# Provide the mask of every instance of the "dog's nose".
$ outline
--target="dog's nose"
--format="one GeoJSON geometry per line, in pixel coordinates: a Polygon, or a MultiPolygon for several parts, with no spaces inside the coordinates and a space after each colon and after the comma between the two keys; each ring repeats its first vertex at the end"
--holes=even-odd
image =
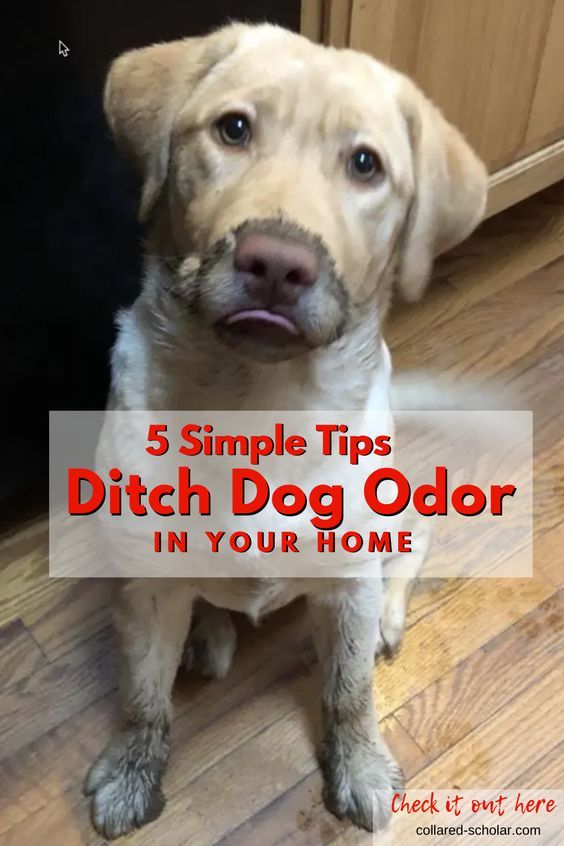
{"type": "Polygon", "coordinates": [[[249,233],[240,240],[235,249],[234,260],[235,269],[247,276],[247,285],[257,293],[261,289],[282,289],[293,298],[300,293],[302,289],[312,286],[318,278],[319,270],[317,257],[313,250],[297,242],[283,240],[270,235],[259,233],[249,233]]]}

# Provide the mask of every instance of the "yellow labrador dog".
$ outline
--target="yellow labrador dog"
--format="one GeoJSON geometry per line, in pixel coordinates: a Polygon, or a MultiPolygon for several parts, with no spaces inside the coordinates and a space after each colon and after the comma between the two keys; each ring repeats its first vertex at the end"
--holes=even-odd
{"type": "MultiPolygon", "coordinates": [[[[407,299],[417,299],[425,286],[435,256],[465,238],[484,215],[486,170],[465,141],[409,79],[363,54],[320,46],[278,27],[234,24],[207,36],[134,50],[117,59],[110,69],[105,94],[106,115],[118,145],[143,175],[141,215],[147,226],[148,246],[142,294],[130,310],[122,316],[113,358],[112,406],[124,409],[366,409],[372,401],[387,402],[391,368],[381,331],[394,287],[407,299]]],[[[401,635],[406,589],[401,586],[391,613],[377,580],[221,579],[185,581],[134,580],[124,584],[115,610],[123,661],[123,726],[92,767],[86,781],[95,828],[106,838],[118,837],[155,818],[165,805],[160,781],[168,758],[172,687],[191,623],[207,673],[220,676],[228,670],[236,640],[228,608],[245,612],[255,619],[305,593],[322,669],[323,744],[320,753],[328,809],[367,829],[382,827],[388,817],[386,795],[401,785],[401,773],[380,735],[372,699],[373,661],[382,642],[393,647],[401,635]],[[198,601],[195,625],[191,607],[198,601]]]]}

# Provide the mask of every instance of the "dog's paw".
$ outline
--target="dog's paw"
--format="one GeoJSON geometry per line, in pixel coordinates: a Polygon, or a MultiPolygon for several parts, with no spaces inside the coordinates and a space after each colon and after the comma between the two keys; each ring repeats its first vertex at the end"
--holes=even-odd
{"type": "Polygon", "coordinates": [[[380,621],[380,650],[386,658],[392,658],[398,650],[404,634],[406,622],[406,606],[403,596],[397,595],[385,598],[380,621]]]}
{"type": "Polygon", "coordinates": [[[379,623],[380,633],[380,640],[378,654],[383,653],[385,657],[390,658],[398,651],[405,631],[407,619],[407,607],[413,581],[405,578],[394,577],[389,579],[385,586],[379,623]]]}
{"type": "Polygon", "coordinates": [[[323,796],[326,807],[340,819],[348,819],[355,825],[369,831],[377,831],[385,828],[392,816],[391,804],[394,793],[403,787],[403,773],[383,744],[358,738],[352,742],[347,738],[341,738],[338,734],[326,742],[322,751],[322,766],[324,777],[324,789],[323,796]]]}
{"type": "Polygon", "coordinates": [[[161,737],[151,736],[157,734],[152,729],[126,731],[113,739],[92,766],[85,781],[84,793],[91,798],[91,819],[96,830],[106,839],[114,839],[146,824],[159,816],[165,805],[165,801],[161,786],[161,778],[168,753],[168,745],[161,737]]]}
{"type": "Polygon", "coordinates": [[[195,619],[184,649],[183,664],[186,671],[193,671],[208,678],[221,678],[226,675],[231,666],[235,652],[237,639],[235,627],[230,614],[227,610],[213,607],[207,603],[203,603],[195,609],[195,619]]]}

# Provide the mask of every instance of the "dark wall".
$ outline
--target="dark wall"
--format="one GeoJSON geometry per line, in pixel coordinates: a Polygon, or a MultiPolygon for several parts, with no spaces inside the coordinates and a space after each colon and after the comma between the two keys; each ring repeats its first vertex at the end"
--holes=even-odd
{"type": "Polygon", "coordinates": [[[5,27],[2,76],[3,129],[0,140],[5,217],[0,313],[0,438],[10,445],[0,460],[0,498],[30,483],[46,466],[46,409],[103,408],[108,384],[108,353],[114,337],[113,316],[118,307],[131,302],[139,289],[140,233],[136,220],[138,184],[115,151],[104,122],[100,101],[104,77],[110,59],[129,48],[204,32],[230,19],[277,22],[298,29],[300,0],[237,0],[232,2],[183,0],[54,0],[13,5],[5,27]],[[58,55],[59,38],[71,49],[67,58],[58,55]]]}

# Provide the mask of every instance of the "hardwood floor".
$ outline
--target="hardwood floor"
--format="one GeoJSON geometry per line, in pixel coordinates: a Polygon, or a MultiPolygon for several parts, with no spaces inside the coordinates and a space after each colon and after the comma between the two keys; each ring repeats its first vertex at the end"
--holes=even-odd
{"type": "MultiPolygon", "coordinates": [[[[396,368],[427,366],[478,381],[495,376],[518,390],[525,406],[535,410],[535,577],[529,580],[424,582],[412,600],[406,637],[398,658],[377,665],[374,690],[385,732],[411,787],[564,787],[564,660],[564,185],[558,185],[486,222],[475,236],[437,266],[434,283],[421,305],[397,309],[387,330],[396,368]]],[[[240,644],[235,666],[225,680],[209,682],[180,676],[176,687],[173,755],[165,782],[168,804],[161,819],[129,838],[131,846],[241,846],[371,844],[371,836],[348,828],[323,810],[314,747],[316,732],[316,666],[302,606],[298,603],[274,615],[257,629],[239,620],[240,644]]],[[[116,720],[116,658],[108,610],[111,584],[49,581],[46,575],[46,519],[37,516],[7,520],[0,541],[0,841],[3,846],[99,846],[104,842],[92,831],[80,785],[87,767],[102,746],[116,720]]]]}

